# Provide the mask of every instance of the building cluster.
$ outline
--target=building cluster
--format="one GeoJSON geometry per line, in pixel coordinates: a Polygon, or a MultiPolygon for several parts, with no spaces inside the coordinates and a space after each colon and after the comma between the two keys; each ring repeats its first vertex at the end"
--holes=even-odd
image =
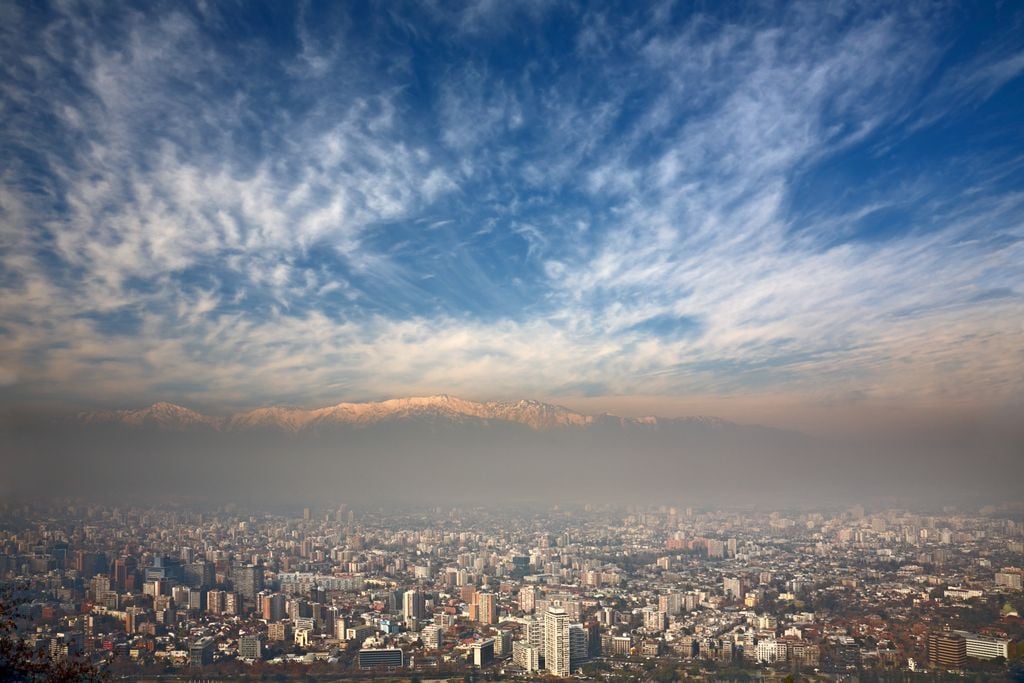
{"type": "Polygon", "coordinates": [[[352,670],[457,671],[475,667],[518,676],[590,674],[641,667],[648,661],[700,667],[767,667],[836,673],[865,668],[957,670],[1008,665],[1020,656],[1024,527],[1017,507],[921,514],[904,510],[756,511],[594,507],[537,509],[306,510],[300,515],[253,514],[229,508],[209,512],[65,504],[3,507],[0,519],[0,578],[25,640],[54,658],[85,657],[109,666],[159,671],[194,668],[299,665],[352,670]]]}

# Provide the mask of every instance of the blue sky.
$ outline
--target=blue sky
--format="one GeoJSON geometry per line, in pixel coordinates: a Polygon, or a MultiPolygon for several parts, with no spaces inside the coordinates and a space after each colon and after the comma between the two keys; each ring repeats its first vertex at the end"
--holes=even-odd
{"type": "Polygon", "coordinates": [[[159,399],[227,409],[274,403],[313,404],[444,391],[472,398],[542,397],[573,405],[629,406],[630,400],[690,413],[698,405],[876,406],[1021,406],[1024,388],[1024,9],[1019,4],[803,3],[798,4],[481,2],[363,3],[4,3],[0,10],[0,391],[7,404],[137,405],[159,399]]]}

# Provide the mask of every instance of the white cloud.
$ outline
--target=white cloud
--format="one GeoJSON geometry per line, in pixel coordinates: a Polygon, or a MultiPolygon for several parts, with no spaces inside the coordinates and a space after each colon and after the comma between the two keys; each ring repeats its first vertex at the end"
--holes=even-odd
{"type": "MultiPolygon", "coordinates": [[[[0,300],[0,384],[29,396],[36,387],[57,387],[69,395],[129,402],[141,397],[241,404],[277,401],[312,403],[346,398],[446,391],[474,396],[549,395],[556,387],[598,383],[614,394],[729,394],[767,390],[896,399],[1018,400],[1023,396],[1022,197],[981,186],[973,194],[945,197],[936,179],[925,175],[852,204],[826,202],[806,218],[819,233],[848,238],[872,213],[922,205],[935,224],[876,243],[856,240],[831,248],[793,230],[793,183],[808,167],[903,119],[938,53],[927,32],[892,17],[856,19],[842,32],[808,6],[775,25],[721,25],[710,31],[704,17],[671,36],[654,20],[621,37],[642,58],[624,68],[616,59],[608,21],[587,16],[578,44],[593,78],[571,73],[544,82],[533,65],[515,83],[474,62],[452,70],[433,113],[443,128],[432,136],[416,134],[401,87],[329,92],[300,117],[285,108],[261,111],[250,92],[217,92],[238,79],[185,16],[127,15],[126,43],[117,51],[86,40],[95,29],[70,16],[49,35],[46,52],[18,62],[9,97],[29,103],[28,83],[52,82],[49,98],[71,141],[37,144],[53,175],[45,192],[29,192],[13,165],[0,182],[0,228],[4,268],[16,282],[0,300]],[[402,242],[388,232],[403,222],[419,222],[436,243],[402,242]],[[57,66],[75,69],[90,93],[79,98],[61,88],[57,66]],[[644,332],[644,322],[677,319],[693,326],[686,334],[644,332]],[[991,224],[1008,242],[998,249],[979,238],[991,224]],[[517,297],[525,302],[519,311],[486,308],[517,297]],[[254,129],[250,150],[231,133],[254,129]],[[646,105],[631,118],[624,114],[638,99],[646,105]],[[993,289],[1009,296],[978,298],[993,289]]],[[[343,60],[346,75],[366,68],[365,83],[381,77],[347,50],[326,48],[306,31],[290,73],[312,91],[343,60]]],[[[953,77],[950,88],[983,99],[1021,72],[1014,55],[953,77]]],[[[458,19],[477,33],[499,9],[484,3],[458,19]]]]}

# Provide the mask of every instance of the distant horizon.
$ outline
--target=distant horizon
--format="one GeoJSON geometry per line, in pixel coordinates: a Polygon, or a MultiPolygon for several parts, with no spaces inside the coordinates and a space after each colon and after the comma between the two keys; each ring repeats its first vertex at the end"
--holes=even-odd
{"type": "MultiPolygon", "coordinates": [[[[301,515],[308,508],[312,514],[326,515],[341,509],[386,516],[408,513],[428,515],[446,514],[452,511],[480,510],[492,513],[508,510],[556,513],[568,516],[580,513],[629,512],[649,512],[668,514],[674,508],[679,518],[724,513],[745,513],[770,511],[784,513],[835,512],[853,513],[862,508],[866,516],[884,512],[902,512],[925,515],[950,515],[960,513],[978,513],[1024,521],[1024,501],[1013,499],[942,502],[908,502],[897,499],[864,501],[840,501],[817,503],[795,501],[776,505],[752,503],[707,503],[682,500],[669,501],[600,503],[581,501],[522,500],[518,501],[438,503],[396,500],[360,501],[341,499],[334,501],[313,500],[277,501],[270,503],[228,500],[218,501],[180,497],[159,498],[150,495],[124,498],[123,505],[138,509],[173,510],[278,516],[301,515]]],[[[48,498],[10,497],[0,501],[0,506],[23,506],[47,508],[66,503],[74,505],[108,505],[107,501],[84,495],[48,498]]]]}
{"type": "Polygon", "coordinates": [[[756,425],[823,435],[854,435],[869,430],[886,433],[911,435],[926,430],[951,430],[964,429],[987,430],[1021,439],[1024,448],[1024,424],[1020,423],[1014,406],[1007,406],[1001,411],[982,411],[954,403],[947,405],[909,406],[896,403],[883,406],[837,406],[826,403],[813,408],[800,407],[783,397],[775,397],[775,406],[764,406],[739,397],[585,396],[475,398],[448,392],[441,391],[416,395],[349,398],[337,400],[278,403],[218,404],[207,401],[196,402],[166,399],[132,403],[49,401],[0,407],[0,423],[35,415],[69,416],[82,412],[110,412],[142,410],[164,402],[211,417],[225,418],[253,411],[277,408],[310,411],[346,404],[363,404],[447,396],[455,399],[479,403],[506,403],[528,400],[563,408],[585,416],[609,415],[631,419],[650,417],[673,419],[705,417],[719,419],[739,424],[756,425]]]}

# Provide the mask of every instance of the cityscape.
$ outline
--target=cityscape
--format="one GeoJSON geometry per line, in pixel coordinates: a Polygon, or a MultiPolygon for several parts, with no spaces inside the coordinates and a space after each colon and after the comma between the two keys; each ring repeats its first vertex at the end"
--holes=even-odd
{"type": "Polygon", "coordinates": [[[1024,2],[999,0],[603,0],[0,0],[0,683],[468,683],[497,682],[1024,683],[1024,2]]]}
{"type": "Polygon", "coordinates": [[[207,511],[178,507],[108,506],[63,499],[49,504],[5,504],[0,532],[0,570],[19,619],[30,625],[29,645],[58,659],[103,662],[112,676],[148,680],[259,680],[263,678],[435,680],[523,680],[568,676],[607,681],[719,678],[733,680],[918,680],[972,677],[1000,679],[1018,675],[1024,633],[1021,559],[1024,547],[1021,505],[922,511],[863,508],[758,510],[596,505],[538,508],[358,508],[343,504],[271,514],[228,506],[207,511]]]}

